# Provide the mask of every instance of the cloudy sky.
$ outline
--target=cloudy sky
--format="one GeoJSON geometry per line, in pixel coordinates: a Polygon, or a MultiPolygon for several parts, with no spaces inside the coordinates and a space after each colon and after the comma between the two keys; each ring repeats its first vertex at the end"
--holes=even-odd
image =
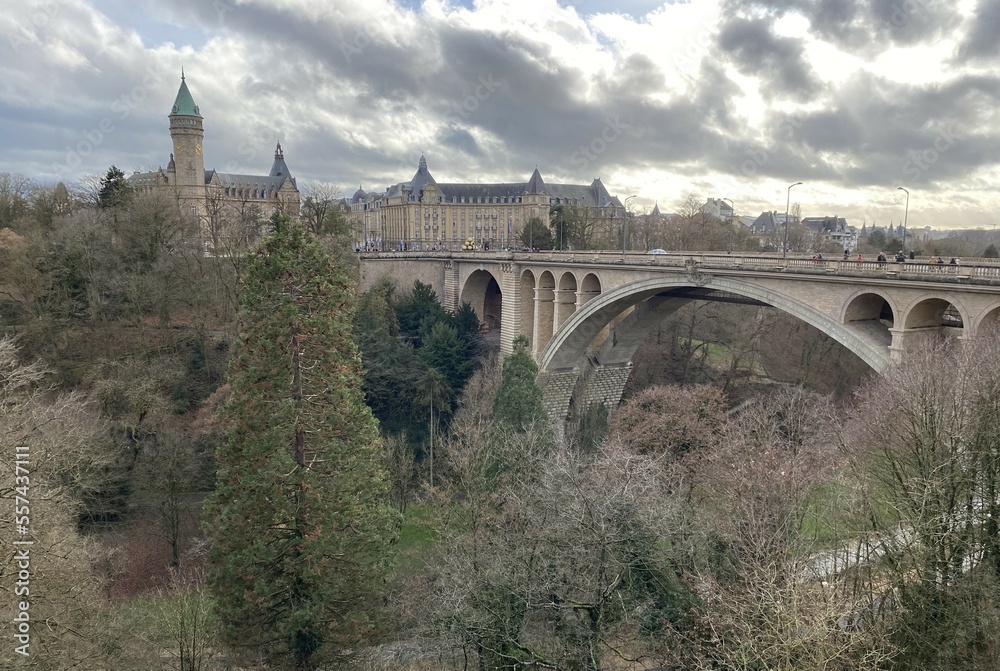
{"type": "Polygon", "coordinates": [[[116,165],[127,172],[166,164],[171,147],[166,117],[178,89],[181,67],[204,117],[206,168],[266,175],[277,139],[300,186],[319,181],[338,184],[348,196],[359,186],[378,191],[412,176],[421,152],[438,182],[526,181],[536,165],[548,182],[588,183],[597,176],[620,198],[635,194],[633,208],[676,209],[687,194],[731,198],[739,215],[785,209],[788,184],[804,215],[844,215],[852,224],[900,222],[908,187],[910,227],[993,227],[1000,219],[997,185],[1000,174],[1000,0],[698,0],[661,3],[653,0],[31,0],[4,4],[0,12],[0,172],[18,172],[44,182],[79,179],[116,165]]]}

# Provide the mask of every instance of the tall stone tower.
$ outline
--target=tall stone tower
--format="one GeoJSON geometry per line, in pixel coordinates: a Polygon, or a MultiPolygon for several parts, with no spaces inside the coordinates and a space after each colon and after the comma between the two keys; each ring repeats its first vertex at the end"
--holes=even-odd
{"type": "Polygon", "coordinates": [[[184,205],[190,204],[200,212],[204,208],[205,188],[205,174],[202,142],[204,134],[202,116],[189,91],[182,71],[181,83],[169,117],[174,150],[173,159],[175,174],[174,178],[178,196],[184,205]]]}

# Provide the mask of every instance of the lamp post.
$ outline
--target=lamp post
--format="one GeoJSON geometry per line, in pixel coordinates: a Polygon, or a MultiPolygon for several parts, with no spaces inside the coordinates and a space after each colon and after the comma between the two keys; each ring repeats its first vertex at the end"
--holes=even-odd
{"type": "Polygon", "coordinates": [[[905,254],[906,236],[907,223],[908,213],[908,209],[909,191],[901,186],[896,188],[899,190],[903,190],[906,194],[906,203],[904,213],[903,236],[902,244],[903,246],[901,251],[905,254]]]}
{"type": "Polygon", "coordinates": [[[788,219],[789,215],[790,193],[791,188],[803,184],[802,182],[798,182],[791,185],[787,188],[786,205],[784,228],[783,251],[783,258],[787,258],[788,244],[788,219]]]}
{"type": "Polygon", "coordinates": [[[626,250],[626,241],[627,225],[629,214],[629,201],[637,197],[635,194],[630,196],[626,197],[624,207],[625,211],[625,215],[623,219],[622,232],[622,253],[624,261],[626,250]]]}
{"type": "Polygon", "coordinates": [[[721,200],[730,202],[731,208],[731,214],[729,218],[728,235],[728,245],[727,249],[728,253],[732,254],[733,225],[735,216],[735,208],[734,203],[731,199],[727,198],[721,198],[721,200]]]}

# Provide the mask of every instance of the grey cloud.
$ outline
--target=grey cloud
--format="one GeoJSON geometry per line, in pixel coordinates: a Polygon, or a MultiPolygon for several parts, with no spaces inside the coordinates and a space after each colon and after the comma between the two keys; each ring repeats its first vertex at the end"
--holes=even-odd
{"type": "Polygon", "coordinates": [[[727,0],[729,21],[740,17],[775,18],[791,12],[799,13],[809,20],[812,35],[857,53],[871,55],[879,53],[894,45],[908,45],[940,39],[956,30],[962,20],[954,3],[949,0],[727,0]]]}
{"type": "MultiPolygon", "coordinates": [[[[405,115],[429,125],[440,139],[467,149],[470,157],[476,157],[471,128],[502,141],[509,155],[494,158],[493,171],[519,174],[532,164],[547,165],[579,181],[578,170],[596,173],[635,160],[662,161],[664,156],[689,161],[704,158],[707,144],[719,140],[702,132],[705,121],[724,127],[730,122],[724,91],[734,90],[720,73],[704,84],[701,98],[665,106],[644,101],[647,92],[663,90],[662,75],[653,60],[640,55],[623,62],[613,78],[603,79],[552,57],[547,44],[512,33],[502,34],[467,29],[453,24],[414,25],[415,34],[422,35],[418,45],[400,44],[374,36],[348,63],[331,39],[330,25],[317,25],[254,7],[242,8],[226,17],[230,25],[252,33],[258,45],[255,57],[260,63],[309,62],[309,71],[290,71],[282,80],[283,91],[265,90],[249,83],[243,88],[263,107],[283,96],[311,96],[313,90],[334,85],[345,102],[346,123],[353,116],[369,118],[405,115]],[[581,149],[593,144],[604,150],[591,161],[573,163],[581,149]],[[584,100],[581,91],[594,86],[606,93],[595,102],[584,100]],[[274,32],[278,25],[294,41],[274,32]]],[[[448,167],[455,172],[481,168],[451,154],[448,167]]],[[[343,20],[337,24],[343,36],[355,35],[360,27],[343,20]]],[[[408,132],[387,124],[386,133],[408,132]]],[[[471,178],[473,174],[453,175],[449,179],[471,178]]],[[[373,173],[378,158],[370,155],[373,173]]],[[[396,182],[410,175],[396,175],[396,182]]]]}
{"type": "Polygon", "coordinates": [[[440,129],[437,135],[437,141],[447,147],[451,147],[459,150],[471,156],[481,156],[484,154],[474,138],[466,129],[455,127],[447,127],[440,129]]]}
{"type": "Polygon", "coordinates": [[[767,156],[758,169],[761,175],[787,179],[823,179],[850,187],[879,186],[907,178],[925,183],[936,184],[963,178],[976,168],[997,165],[1000,133],[981,123],[983,111],[995,106],[1000,98],[1000,80],[994,77],[972,76],[959,77],[947,86],[913,86],[896,83],[861,72],[831,93],[832,104],[824,109],[800,115],[772,114],[768,117],[769,140],[764,147],[735,143],[736,157],[758,155],[767,156]]]}
{"type": "Polygon", "coordinates": [[[742,74],[760,76],[765,81],[764,92],[768,97],[790,97],[801,100],[809,99],[819,88],[819,83],[812,69],[804,59],[803,43],[799,40],[775,35],[771,23],[764,19],[731,18],[721,29],[718,36],[719,48],[730,56],[730,60],[742,74]]]}
{"type": "Polygon", "coordinates": [[[959,61],[964,61],[969,59],[994,58],[1000,54],[1000,41],[998,37],[1000,33],[1000,0],[979,0],[969,33],[959,47],[957,56],[959,61]]]}

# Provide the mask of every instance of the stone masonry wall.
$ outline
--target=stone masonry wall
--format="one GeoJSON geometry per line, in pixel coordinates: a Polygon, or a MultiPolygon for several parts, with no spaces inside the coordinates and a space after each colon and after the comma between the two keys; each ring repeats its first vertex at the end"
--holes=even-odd
{"type": "Polygon", "coordinates": [[[444,283],[443,294],[440,295],[443,307],[447,310],[452,311],[456,311],[459,306],[459,290],[458,265],[451,261],[446,261],[443,268],[444,278],[444,283]]]}
{"type": "Polygon", "coordinates": [[[378,259],[363,259],[360,265],[360,279],[359,288],[361,292],[367,292],[382,276],[389,276],[394,280],[400,293],[409,293],[412,289],[415,280],[431,286],[435,293],[442,301],[446,300],[445,265],[442,259],[410,259],[396,258],[383,253],[378,259]]]}
{"type": "Polygon", "coordinates": [[[576,401],[582,408],[593,403],[603,403],[609,411],[617,407],[632,370],[632,366],[630,362],[627,366],[605,367],[599,367],[593,370],[590,375],[583,393],[583,397],[576,401]]]}
{"type": "Polygon", "coordinates": [[[536,378],[536,382],[543,392],[543,404],[553,421],[565,420],[568,415],[570,402],[579,377],[578,370],[555,372],[543,372],[536,378]]]}

